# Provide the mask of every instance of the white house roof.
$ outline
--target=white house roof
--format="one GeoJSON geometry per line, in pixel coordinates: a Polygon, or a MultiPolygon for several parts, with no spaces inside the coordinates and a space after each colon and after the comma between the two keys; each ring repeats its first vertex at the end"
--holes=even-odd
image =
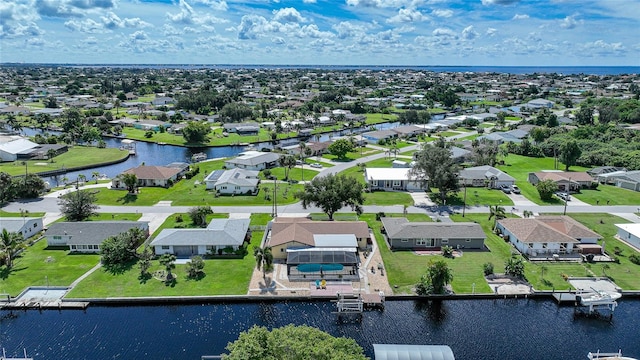
{"type": "Polygon", "coordinates": [[[631,234],[632,235],[640,238],[640,223],[628,223],[626,224],[615,224],[615,226],[631,234]]]}
{"type": "Polygon", "coordinates": [[[20,232],[24,225],[31,220],[40,219],[38,218],[28,217],[24,218],[20,217],[16,217],[12,218],[5,217],[0,219],[0,229],[6,229],[8,233],[16,232],[20,232]]]}
{"type": "Polygon", "coordinates": [[[22,138],[20,139],[14,140],[6,143],[0,144],[0,151],[2,151],[11,154],[17,154],[34,148],[39,145],[27,139],[22,138]]]}
{"type": "Polygon", "coordinates": [[[248,151],[241,153],[235,158],[225,161],[228,163],[247,165],[253,166],[264,163],[269,163],[277,161],[280,157],[280,155],[276,153],[270,152],[248,151]]]}
{"type": "Polygon", "coordinates": [[[152,246],[160,246],[164,245],[179,246],[196,246],[200,245],[221,246],[239,246],[243,243],[250,223],[250,219],[213,219],[205,229],[163,229],[158,236],[149,244],[152,246]]]}
{"type": "Polygon", "coordinates": [[[377,360],[455,360],[455,357],[450,347],[445,345],[416,345],[394,344],[373,344],[374,348],[375,358],[377,360]]]}
{"type": "Polygon", "coordinates": [[[315,244],[315,247],[328,248],[344,248],[342,247],[357,248],[357,240],[354,234],[314,234],[313,236],[315,244]]]}
{"type": "Polygon", "coordinates": [[[258,171],[239,169],[241,168],[235,168],[230,170],[224,171],[215,183],[215,185],[230,184],[240,186],[257,186],[260,180],[257,178],[259,173],[258,171]]]}
{"type": "Polygon", "coordinates": [[[409,180],[409,172],[412,168],[366,168],[365,173],[365,181],[388,180],[409,180]]]}

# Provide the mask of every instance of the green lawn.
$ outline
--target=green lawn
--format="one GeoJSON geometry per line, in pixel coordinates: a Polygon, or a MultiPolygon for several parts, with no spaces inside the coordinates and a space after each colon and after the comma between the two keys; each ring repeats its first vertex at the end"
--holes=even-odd
{"type": "MultiPolygon", "coordinates": [[[[405,141],[399,140],[401,141],[396,141],[395,146],[399,149],[414,145],[416,144],[405,141]]],[[[391,148],[391,145],[389,144],[382,145],[376,144],[376,146],[383,147],[389,149],[391,148]]]]}
{"type": "MultiPolygon", "coordinates": [[[[107,148],[101,149],[96,147],[80,146],[73,146],[68,151],[53,158],[53,163],[47,160],[26,160],[27,165],[22,165],[22,161],[18,161],[0,164],[0,172],[5,172],[11,175],[23,175],[27,169],[29,173],[35,173],[47,171],[56,170],[63,168],[69,169],[89,165],[105,163],[126,158],[129,153],[115,148],[107,148]]],[[[91,170],[87,170],[88,172],[87,179],[91,179],[90,174],[91,170]]]]}
{"type": "MultiPolygon", "coordinates": [[[[288,173],[288,179],[298,181],[310,181],[318,174],[319,170],[305,165],[304,170],[298,167],[291,168],[288,173]]],[[[274,176],[278,179],[284,180],[286,169],[281,167],[271,169],[271,176],[274,176]]],[[[259,178],[264,179],[262,171],[259,178]]]]}
{"type": "MultiPolygon", "coordinates": [[[[255,264],[255,260],[253,256],[253,248],[259,245],[263,235],[263,231],[253,231],[251,243],[248,247],[248,254],[241,259],[205,259],[204,277],[198,280],[188,279],[186,275],[186,265],[177,265],[172,272],[178,277],[175,285],[166,285],[162,282],[153,278],[146,280],[140,280],[137,264],[132,263],[125,271],[118,273],[113,273],[101,268],[79,283],[69,294],[69,298],[137,297],[144,296],[191,296],[214,295],[243,295],[247,293],[250,280],[255,264]]],[[[157,260],[154,260],[150,272],[163,269],[157,260]]]]}
{"type": "MultiPolygon", "coordinates": [[[[260,191],[257,195],[225,196],[216,197],[213,191],[207,190],[203,180],[211,171],[221,169],[224,165],[224,160],[217,160],[198,163],[201,172],[190,179],[181,180],[168,189],[156,187],[142,187],[138,195],[129,195],[126,190],[118,190],[103,188],[95,189],[98,199],[98,204],[107,205],[129,205],[148,206],[153,205],[160,201],[172,201],[172,205],[179,206],[187,206],[204,205],[217,206],[236,205],[240,206],[255,205],[271,205],[274,185],[266,182],[260,185],[260,191]],[[196,180],[200,183],[196,186],[196,180]]],[[[303,188],[303,184],[291,184],[283,182],[278,182],[277,204],[289,204],[298,201],[293,197],[293,193],[303,188]]],[[[305,170],[305,180],[307,175],[312,175],[315,171],[305,170]]],[[[297,176],[295,170],[292,175],[297,176]]]]}
{"type": "Polygon", "coordinates": [[[455,135],[459,135],[459,133],[458,132],[448,131],[442,131],[435,134],[441,137],[450,137],[455,135]]]}
{"type": "Polygon", "coordinates": [[[610,185],[606,185],[600,184],[597,189],[582,189],[578,194],[572,194],[571,196],[592,205],[604,205],[608,204],[613,205],[635,205],[640,206],[640,192],[625,189],[610,185]]]}
{"type": "MultiPolygon", "coordinates": [[[[505,165],[499,165],[498,168],[516,179],[516,184],[521,190],[521,192],[526,198],[539,205],[562,205],[563,201],[555,197],[548,201],[541,200],[536,188],[528,182],[528,174],[531,172],[538,172],[544,170],[554,170],[554,158],[539,158],[527,157],[513,154],[509,154],[505,159],[505,165]]],[[[576,166],[570,168],[571,171],[586,171],[587,168],[576,166]]],[[[558,162],[558,169],[563,170],[565,166],[558,162]]]]}
{"type": "Polygon", "coordinates": [[[456,141],[469,140],[473,140],[477,138],[483,134],[474,134],[472,135],[471,135],[456,139],[456,141]]]}
{"type": "Polygon", "coordinates": [[[324,154],[322,157],[328,160],[339,162],[348,162],[364,157],[377,154],[383,151],[366,148],[361,153],[359,149],[355,151],[347,153],[344,158],[338,158],[337,156],[330,154],[324,154]]]}
{"type": "Polygon", "coordinates": [[[382,206],[391,205],[405,205],[409,206],[413,205],[413,198],[407,193],[401,192],[374,191],[369,193],[365,193],[365,198],[364,205],[378,205],[382,206]]]}
{"type": "Polygon", "coordinates": [[[371,125],[380,123],[391,122],[396,121],[397,117],[396,115],[392,114],[371,113],[367,113],[366,115],[365,113],[366,119],[366,123],[367,125],[371,125]]]}
{"type": "Polygon", "coordinates": [[[99,255],[95,254],[71,254],[66,250],[46,250],[46,241],[40,240],[28,248],[15,260],[14,267],[9,271],[4,267],[0,267],[0,293],[8,293],[15,297],[28,286],[46,286],[48,281],[49,286],[68,286],[79,277],[94,266],[99,263],[99,255]]]}
{"type": "MultiPolygon", "coordinates": [[[[466,202],[468,207],[477,206],[485,206],[494,205],[509,206],[513,205],[513,201],[504,193],[500,190],[496,189],[478,188],[467,187],[466,202]]],[[[447,198],[446,203],[448,205],[457,205],[462,206],[464,203],[464,188],[461,188],[460,191],[454,194],[450,194],[447,198]]],[[[432,192],[430,195],[430,199],[440,205],[440,197],[438,189],[432,187],[432,192]]]]}
{"type": "MultiPolygon", "coordinates": [[[[0,217],[22,217],[23,215],[19,212],[7,212],[3,210],[0,210],[0,217]]],[[[45,212],[29,212],[24,214],[27,217],[43,217],[45,214],[45,212]]]]}

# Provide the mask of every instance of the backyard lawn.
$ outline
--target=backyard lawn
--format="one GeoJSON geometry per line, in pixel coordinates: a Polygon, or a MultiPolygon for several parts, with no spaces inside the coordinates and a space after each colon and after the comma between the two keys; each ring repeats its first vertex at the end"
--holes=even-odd
{"type": "Polygon", "coordinates": [[[8,270],[4,267],[0,267],[0,293],[7,293],[12,296],[16,296],[28,286],[68,286],[79,277],[87,271],[99,263],[100,256],[96,254],[71,254],[66,250],[50,250],[46,248],[46,241],[40,240],[28,248],[16,258],[12,269],[8,270]]]}
{"type": "Polygon", "coordinates": [[[382,152],[381,150],[377,150],[369,148],[364,148],[361,153],[359,148],[354,151],[347,153],[344,158],[341,159],[334,155],[330,154],[325,154],[321,157],[331,161],[342,162],[348,162],[364,157],[377,154],[382,152]]]}
{"type": "MultiPolygon", "coordinates": [[[[562,205],[563,201],[555,197],[548,201],[541,200],[536,188],[528,182],[528,174],[531,172],[538,172],[544,170],[554,170],[554,159],[546,157],[540,158],[527,157],[513,154],[509,154],[505,159],[505,165],[499,165],[498,168],[516,179],[516,184],[521,190],[521,192],[526,198],[539,205],[562,205]]],[[[576,166],[572,166],[569,171],[586,171],[587,168],[576,166]]],[[[558,162],[558,169],[563,170],[565,166],[558,162]]]]}
{"type": "Polygon", "coordinates": [[[62,169],[63,168],[69,169],[84,166],[105,163],[126,158],[128,154],[126,151],[115,148],[101,148],[86,146],[71,146],[68,151],[53,158],[53,163],[48,160],[26,160],[26,166],[22,164],[22,161],[7,162],[0,164],[0,172],[5,172],[11,175],[23,175],[27,169],[29,173],[35,173],[62,169]]]}
{"type": "Polygon", "coordinates": [[[591,205],[635,205],[640,207],[640,192],[630,190],[621,188],[611,185],[606,185],[600,184],[597,189],[583,189],[580,193],[572,194],[571,196],[576,198],[591,205]]]}

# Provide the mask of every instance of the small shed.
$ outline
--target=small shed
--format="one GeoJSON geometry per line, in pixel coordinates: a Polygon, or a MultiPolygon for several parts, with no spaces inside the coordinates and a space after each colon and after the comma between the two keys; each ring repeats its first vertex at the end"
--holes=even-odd
{"type": "Polygon", "coordinates": [[[455,360],[455,357],[450,347],[445,345],[416,345],[394,344],[373,344],[375,357],[375,360],[455,360]]]}

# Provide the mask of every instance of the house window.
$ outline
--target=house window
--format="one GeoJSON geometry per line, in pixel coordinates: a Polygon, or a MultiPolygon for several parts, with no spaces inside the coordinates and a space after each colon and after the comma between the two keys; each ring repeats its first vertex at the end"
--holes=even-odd
{"type": "Polygon", "coordinates": [[[72,250],[76,250],[76,245],[70,245],[70,249],[72,250]]]}
{"type": "Polygon", "coordinates": [[[239,186],[235,186],[235,190],[239,190],[242,188],[239,186]]]}
{"type": "Polygon", "coordinates": [[[169,250],[170,248],[170,246],[166,245],[162,245],[161,249],[162,248],[164,250],[169,250]]]}
{"type": "Polygon", "coordinates": [[[441,242],[443,244],[448,244],[449,242],[449,240],[447,239],[442,239],[441,242]]]}
{"type": "Polygon", "coordinates": [[[408,242],[408,239],[401,239],[401,242],[408,242]]]}
{"type": "Polygon", "coordinates": [[[546,243],[542,243],[542,248],[545,249],[547,248],[548,244],[546,243]]]}
{"type": "Polygon", "coordinates": [[[465,239],[466,242],[471,242],[471,239],[465,239]]]}
{"type": "Polygon", "coordinates": [[[53,239],[56,240],[60,240],[63,238],[60,236],[53,236],[53,239]]]}
{"type": "Polygon", "coordinates": [[[426,239],[416,239],[416,245],[426,245],[427,241],[426,243],[426,239]]]}
{"type": "Polygon", "coordinates": [[[393,180],[393,184],[394,188],[396,186],[401,186],[401,181],[399,180],[393,180]]]}

